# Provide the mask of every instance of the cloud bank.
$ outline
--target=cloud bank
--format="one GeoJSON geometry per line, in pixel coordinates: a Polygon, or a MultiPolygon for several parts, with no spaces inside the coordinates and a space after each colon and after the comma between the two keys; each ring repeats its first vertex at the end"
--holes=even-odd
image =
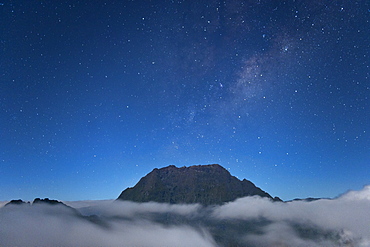
{"type": "Polygon", "coordinates": [[[202,246],[206,247],[215,245],[211,237],[207,232],[200,229],[194,229],[186,225],[168,226],[151,221],[141,217],[133,217],[132,210],[119,212],[118,207],[123,206],[127,203],[119,203],[112,206],[112,211],[108,211],[108,205],[105,207],[99,207],[99,213],[106,213],[98,217],[84,217],[80,215],[72,209],[58,205],[40,205],[36,206],[22,205],[7,206],[1,209],[0,216],[0,246],[190,246],[202,246]]]}
{"type": "Polygon", "coordinates": [[[265,198],[255,197],[247,197],[219,206],[204,207],[198,204],[182,205],[174,205],[158,203],[138,203],[123,201],[98,201],[68,202],[69,207],[62,205],[11,205],[0,208],[0,246],[226,246],[230,245],[249,246],[370,246],[370,186],[366,186],[363,190],[349,192],[335,199],[324,199],[312,201],[273,202],[265,198]]]}
{"type": "Polygon", "coordinates": [[[216,208],[212,213],[215,218],[226,220],[266,220],[272,223],[267,226],[263,229],[262,234],[246,236],[246,239],[252,240],[259,246],[269,246],[272,244],[279,244],[283,243],[283,246],[338,246],[338,244],[343,244],[343,246],[353,246],[347,244],[355,244],[354,246],[370,246],[370,184],[360,191],[351,191],[336,199],[323,199],[309,202],[307,201],[294,201],[286,203],[280,202],[272,202],[266,198],[256,197],[248,197],[239,199],[235,201],[216,208]],[[333,234],[331,236],[339,241],[330,244],[329,239],[319,239],[320,241],[314,245],[311,240],[304,242],[300,239],[297,239],[297,230],[292,231],[293,226],[301,227],[309,227],[308,231],[314,229],[319,229],[326,234],[333,234]]]}

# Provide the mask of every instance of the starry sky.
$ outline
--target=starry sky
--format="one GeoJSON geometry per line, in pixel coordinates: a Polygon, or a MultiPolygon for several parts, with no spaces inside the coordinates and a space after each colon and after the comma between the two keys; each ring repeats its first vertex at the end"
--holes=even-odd
{"type": "Polygon", "coordinates": [[[228,169],[232,175],[250,180],[273,196],[278,196],[285,200],[301,197],[334,197],[350,189],[360,189],[370,182],[370,77],[369,72],[370,58],[370,5],[369,1],[321,0],[226,0],[183,1],[179,0],[66,1],[4,0],[0,3],[0,47],[0,200],[18,199],[31,200],[36,197],[47,197],[62,200],[115,199],[124,188],[134,186],[139,179],[153,169],[170,165],[183,166],[218,163],[228,169]]]}

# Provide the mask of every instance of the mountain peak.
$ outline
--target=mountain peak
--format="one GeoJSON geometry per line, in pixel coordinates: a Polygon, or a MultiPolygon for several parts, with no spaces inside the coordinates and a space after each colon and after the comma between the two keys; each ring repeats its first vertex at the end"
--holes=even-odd
{"type": "Polygon", "coordinates": [[[253,183],[245,179],[241,181],[237,178],[231,175],[227,169],[217,164],[212,164],[208,165],[195,165],[187,167],[185,166],[179,168],[173,165],[162,168],[156,168],[144,177],[132,188],[128,188],[121,193],[117,200],[128,200],[138,202],[147,202],[151,201],[165,203],[199,203],[205,205],[216,204],[220,204],[231,201],[241,197],[258,195],[262,197],[273,199],[270,195],[254,185],[253,183]]]}

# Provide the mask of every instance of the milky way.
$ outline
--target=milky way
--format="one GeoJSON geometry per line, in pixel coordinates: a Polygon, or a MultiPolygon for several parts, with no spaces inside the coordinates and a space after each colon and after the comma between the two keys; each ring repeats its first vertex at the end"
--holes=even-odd
{"type": "Polygon", "coordinates": [[[72,2],[6,1],[1,5],[1,35],[0,120],[1,124],[0,163],[0,200],[19,198],[50,197],[66,200],[115,198],[125,188],[133,185],[143,176],[155,167],[218,163],[229,169],[232,174],[248,179],[271,194],[287,199],[298,197],[333,197],[350,189],[359,189],[369,182],[370,141],[369,134],[369,4],[365,1],[316,1],[300,0],[278,1],[257,0],[243,1],[207,1],[162,1],[158,2],[130,1],[109,2],[87,1],[72,2]]]}

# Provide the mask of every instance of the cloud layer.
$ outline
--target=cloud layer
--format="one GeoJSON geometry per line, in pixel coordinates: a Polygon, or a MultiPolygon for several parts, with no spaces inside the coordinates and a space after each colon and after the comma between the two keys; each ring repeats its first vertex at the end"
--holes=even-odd
{"type": "Polygon", "coordinates": [[[366,186],[363,190],[349,192],[336,199],[324,199],[313,201],[273,202],[265,198],[255,197],[247,197],[219,206],[205,207],[196,204],[188,205],[175,205],[155,203],[138,203],[123,201],[98,201],[68,202],[69,207],[61,205],[13,205],[0,208],[0,246],[7,246],[186,246],[223,246],[234,244],[241,246],[370,246],[370,186],[366,186]]]}
{"type": "Polygon", "coordinates": [[[125,203],[113,205],[111,212],[107,207],[99,208],[100,212],[106,214],[99,217],[84,217],[80,216],[70,209],[63,206],[42,205],[34,206],[25,205],[4,207],[0,213],[0,245],[3,246],[190,246],[214,246],[212,239],[206,231],[201,231],[185,225],[171,226],[167,226],[140,217],[134,218],[128,213],[134,213],[132,209],[124,210],[120,213],[118,209],[119,205],[125,207],[125,203]]]}

